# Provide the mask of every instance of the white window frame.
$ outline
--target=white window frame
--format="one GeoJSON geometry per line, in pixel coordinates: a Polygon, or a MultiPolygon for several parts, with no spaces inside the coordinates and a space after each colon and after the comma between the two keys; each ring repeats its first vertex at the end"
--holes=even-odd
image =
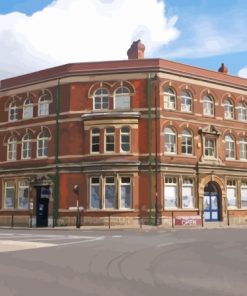
{"type": "Polygon", "coordinates": [[[21,209],[28,209],[29,207],[29,182],[26,180],[20,180],[18,183],[18,201],[17,199],[18,204],[18,208],[21,209]],[[23,194],[27,193],[27,196],[21,196],[21,192],[25,193],[23,194]],[[25,202],[25,206],[21,204],[25,202]]]}
{"type": "Polygon", "coordinates": [[[131,177],[127,176],[120,176],[119,179],[119,208],[122,209],[131,209],[132,207],[132,188],[131,177]],[[129,192],[128,200],[127,204],[130,206],[126,205],[126,201],[123,195],[123,191],[124,192],[126,192],[126,188],[128,188],[129,192]],[[128,182],[127,180],[128,178],[128,182]],[[123,190],[124,188],[124,191],[123,190]]]}
{"type": "Polygon", "coordinates": [[[181,96],[181,111],[184,112],[192,112],[192,98],[191,94],[187,91],[182,91],[181,96]]]}
{"type": "Polygon", "coordinates": [[[101,178],[98,176],[94,176],[90,177],[90,199],[90,209],[100,209],[101,207],[101,178]],[[98,206],[96,206],[93,203],[92,195],[94,190],[93,188],[97,188],[98,197],[98,201],[96,201],[98,204],[98,206]],[[93,182],[94,181],[96,182],[93,182]]]}
{"type": "Polygon", "coordinates": [[[17,140],[15,136],[11,136],[8,140],[7,145],[7,160],[10,161],[15,161],[17,158],[17,140]]]}
{"type": "Polygon", "coordinates": [[[31,98],[27,98],[24,102],[23,107],[23,119],[29,119],[33,117],[33,102],[31,98]]]}
{"type": "Polygon", "coordinates": [[[49,115],[49,109],[50,101],[47,97],[47,94],[43,94],[39,99],[38,106],[38,116],[45,116],[49,115]]]}
{"type": "Polygon", "coordinates": [[[234,119],[234,106],[231,100],[230,99],[226,99],[224,102],[224,118],[227,119],[234,119]]]}
{"type": "Polygon", "coordinates": [[[177,152],[177,135],[175,131],[172,128],[168,127],[166,128],[165,128],[164,132],[165,150],[165,154],[176,154],[177,152]]]}
{"type": "Polygon", "coordinates": [[[243,160],[247,160],[247,142],[245,138],[241,137],[239,143],[240,155],[240,159],[243,160]]]}
{"type": "Polygon", "coordinates": [[[93,99],[93,107],[94,111],[109,110],[109,94],[107,90],[108,89],[103,88],[99,88],[94,92],[93,99]]]}
{"type": "Polygon", "coordinates": [[[91,129],[91,153],[94,154],[99,154],[100,152],[100,129],[95,127],[91,129]],[[98,147],[98,149],[94,151],[94,147],[98,147]],[[94,141],[97,140],[97,142],[94,141]]]}
{"type": "Polygon", "coordinates": [[[240,199],[241,208],[247,208],[247,180],[242,180],[240,190],[240,198],[241,200],[240,199]],[[244,201],[245,205],[243,205],[243,194],[244,196],[244,201]],[[243,193],[244,190],[244,195],[243,193]]]}
{"type": "Polygon", "coordinates": [[[210,116],[214,116],[214,101],[212,97],[207,95],[203,97],[203,115],[210,116]]]}
{"type": "Polygon", "coordinates": [[[187,209],[194,208],[194,180],[190,178],[185,178],[183,179],[182,190],[182,207],[183,209],[187,209]],[[186,192],[188,188],[192,194],[189,196],[185,194],[185,190],[186,192]],[[188,206],[185,206],[185,199],[187,200],[188,206]]]}
{"type": "Polygon", "coordinates": [[[205,136],[204,145],[204,154],[205,158],[210,159],[216,159],[217,155],[216,146],[216,138],[206,137],[205,136]],[[211,143],[214,145],[209,145],[207,144],[211,143]],[[211,153],[207,153],[207,151],[209,152],[211,153]],[[211,150],[212,152],[212,153],[210,152],[211,150]]]}
{"type": "Polygon", "coordinates": [[[47,131],[40,132],[37,138],[37,153],[36,151],[37,158],[41,159],[42,158],[47,158],[48,156],[48,150],[49,142],[50,138],[47,131]],[[42,151],[41,152],[41,153],[38,152],[42,151]],[[41,147],[40,145],[41,143],[41,147]]]}
{"type": "Polygon", "coordinates": [[[246,105],[245,103],[241,103],[236,107],[237,111],[238,120],[241,121],[246,121],[247,119],[247,110],[246,105]]]}
{"type": "Polygon", "coordinates": [[[115,91],[114,100],[114,109],[119,110],[129,110],[130,108],[130,91],[127,87],[123,86],[121,86],[115,91]],[[118,105],[119,104],[118,101],[123,103],[124,106],[118,105]]]}
{"type": "Polygon", "coordinates": [[[235,141],[233,137],[229,135],[226,135],[225,138],[225,149],[226,159],[235,159],[236,155],[235,154],[235,141]]]}
{"type": "Polygon", "coordinates": [[[115,179],[117,179],[113,176],[106,176],[104,180],[104,208],[107,209],[116,209],[117,204],[116,195],[117,194],[116,190],[117,188],[115,179]],[[113,189],[113,195],[114,193],[113,200],[113,207],[109,206],[107,206],[107,190],[111,190],[112,187],[113,189]],[[109,181],[112,180],[113,180],[113,182],[109,181]]]}
{"type": "Polygon", "coordinates": [[[9,106],[8,119],[10,121],[17,121],[18,119],[18,108],[17,103],[16,101],[12,101],[9,106]]]}
{"type": "Polygon", "coordinates": [[[178,207],[178,178],[174,177],[165,177],[164,184],[164,208],[167,209],[177,209],[178,207]],[[176,196],[168,196],[168,190],[169,192],[171,188],[174,188],[176,190],[172,190],[175,195],[176,196]],[[167,204],[170,202],[171,205],[167,206],[167,204]]]}
{"type": "Polygon", "coordinates": [[[110,153],[115,152],[115,128],[113,127],[106,127],[105,130],[105,151],[106,153],[110,153]],[[112,147],[110,150],[109,148],[112,146],[112,147]]]}
{"type": "Polygon", "coordinates": [[[164,102],[164,109],[172,110],[176,110],[176,95],[175,91],[171,88],[170,87],[166,87],[164,90],[163,96],[164,102]]]}
{"type": "Polygon", "coordinates": [[[32,138],[30,134],[27,134],[23,136],[22,141],[22,149],[21,156],[22,154],[22,159],[31,159],[32,153],[32,138]]]}
{"type": "Polygon", "coordinates": [[[226,192],[227,194],[227,207],[230,208],[236,208],[237,206],[237,191],[236,180],[228,179],[230,180],[227,180],[226,192]],[[232,201],[230,205],[230,201],[228,196],[230,195],[229,193],[230,189],[233,193],[234,191],[234,198],[233,196],[234,204],[232,201]]]}
{"type": "Polygon", "coordinates": [[[131,131],[129,127],[127,126],[125,126],[120,129],[120,146],[121,152],[126,153],[130,152],[131,143],[130,139],[131,139],[130,135],[131,131]],[[127,148],[128,149],[124,149],[125,145],[127,148]]]}
{"type": "Polygon", "coordinates": [[[182,133],[181,149],[181,153],[184,155],[193,155],[193,136],[191,132],[187,130],[183,130],[182,133]],[[183,151],[183,146],[185,151],[184,153],[183,151]],[[189,153],[189,151],[191,148],[191,153],[189,153]],[[191,144],[189,143],[191,140],[191,144]]]}

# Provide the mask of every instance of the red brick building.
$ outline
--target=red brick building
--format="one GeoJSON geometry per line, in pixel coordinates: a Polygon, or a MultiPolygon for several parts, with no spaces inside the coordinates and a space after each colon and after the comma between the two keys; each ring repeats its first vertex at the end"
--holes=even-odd
{"type": "Polygon", "coordinates": [[[218,221],[222,224],[247,223],[247,134],[247,80],[229,75],[224,64],[217,72],[206,70],[161,59],[144,59],[145,46],[138,41],[133,43],[128,53],[128,60],[88,63],[69,64],[1,81],[0,96],[0,225],[28,225],[32,221],[33,226],[62,225],[75,224],[75,213],[70,209],[76,206],[78,196],[79,206],[84,207],[83,216],[84,224],[93,224],[106,223],[110,215],[112,223],[125,224],[137,224],[140,216],[145,216],[150,223],[171,224],[171,217],[203,215],[206,222],[218,221]],[[79,189],[78,195],[72,190],[76,184],[79,189]]]}

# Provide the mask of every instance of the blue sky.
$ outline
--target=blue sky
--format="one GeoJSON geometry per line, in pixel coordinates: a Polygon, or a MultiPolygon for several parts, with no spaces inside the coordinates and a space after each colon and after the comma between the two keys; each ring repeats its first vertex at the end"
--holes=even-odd
{"type": "Polygon", "coordinates": [[[145,57],[168,59],[212,70],[217,70],[222,62],[226,64],[231,75],[239,75],[247,77],[247,0],[103,0],[0,0],[0,41],[1,45],[0,66],[0,79],[18,75],[70,62],[78,62],[107,60],[126,59],[126,52],[132,41],[140,38],[146,46],[145,57]]]}

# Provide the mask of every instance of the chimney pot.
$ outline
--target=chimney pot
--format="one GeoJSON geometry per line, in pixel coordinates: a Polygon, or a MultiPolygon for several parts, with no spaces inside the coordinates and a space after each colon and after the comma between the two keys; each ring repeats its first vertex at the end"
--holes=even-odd
{"type": "Polygon", "coordinates": [[[220,72],[226,74],[228,73],[228,69],[223,62],[222,64],[221,62],[221,66],[218,70],[218,72],[220,72]]]}
{"type": "Polygon", "coordinates": [[[133,42],[130,48],[128,49],[127,54],[128,55],[128,59],[143,59],[144,57],[145,45],[142,43],[141,42],[140,38],[139,40],[133,42]]]}

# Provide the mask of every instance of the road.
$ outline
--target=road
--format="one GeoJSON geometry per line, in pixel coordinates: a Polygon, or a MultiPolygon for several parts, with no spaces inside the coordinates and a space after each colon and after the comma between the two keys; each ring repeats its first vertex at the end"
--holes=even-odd
{"type": "Polygon", "coordinates": [[[0,295],[7,296],[28,296],[32,295],[39,296],[49,295],[60,296],[99,296],[103,295],[112,296],[152,296],[156,295],[177,296],[247,296],[247,237],[245,229],[234,229],[163,230],[128,230],[94,231],[72,230],[68,231],[31,229],[27,230],[1,230],[0,232],[0,295]]]}

